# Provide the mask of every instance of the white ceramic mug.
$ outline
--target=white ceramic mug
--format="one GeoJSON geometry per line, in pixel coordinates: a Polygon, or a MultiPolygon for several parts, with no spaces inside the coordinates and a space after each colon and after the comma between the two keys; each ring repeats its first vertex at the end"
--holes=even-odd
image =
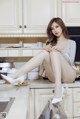
{"type": "Polygon", "coordinates": [[[37,72],[30,71],[32,72],[28,72],[28,79],[31,80],[38,79],[39,77],[39,73],[37,72]]]}

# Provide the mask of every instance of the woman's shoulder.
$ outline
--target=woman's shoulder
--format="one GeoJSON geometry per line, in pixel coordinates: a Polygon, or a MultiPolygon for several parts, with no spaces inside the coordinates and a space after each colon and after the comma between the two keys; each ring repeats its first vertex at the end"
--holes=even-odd
{"type": "Polygon", "coordinates": [[[71,39],[69,39],[69,43],[72,44],[76,44],[76,41],[75,41],[71,39]]]}

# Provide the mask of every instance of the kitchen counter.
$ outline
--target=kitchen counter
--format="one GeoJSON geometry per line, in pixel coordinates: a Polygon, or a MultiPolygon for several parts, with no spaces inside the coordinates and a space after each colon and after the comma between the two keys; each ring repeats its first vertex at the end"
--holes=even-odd
{"type": "MultiPolygon", "coordinates": [[[[29,88],[54,88],[55,86],[56,85],[48,80],[39,79],[37,80],[31,81],[30,84],[29,88]]],[[[65,84],[67,84],[67,86],[73,88],[71,87],[76,88],[74,87],[79,88],[80,88],[80,81],[75,81],[77,82],[72,83],[63,83],[63,86],[65,86],[65,84]]]]}
{"type": "MultiPolygon", "coordinates": [[[[48,101],[49,100],[52,98],[53,98],[54,94],[53,92],[54,90],[55,84],[50,82],[49,80],[45,80],[40,79],[32,81],[31,82],[31,83],[29,87],[30,87],[31,94],[30,107],[31,105],[30,110],[31,114],[29,119],[38,119],[38,118],[42,112],[44,108],[48,101]]],[[[63,99],[61,103],[66,114],[67,114],[68,118],[69,119],[80,119],[80,81],[78,81],[74,83],[69,83],[66,85],[70,88],[66,88],[63,99]],[[69,105],[71,106],[68,106],[69,105]]],[[[64,86],[66,86],[64,82],[63,85],[64,86]]]]}
{"type": "MultiPolygon", "coordinates": [[[[25,86],[13,86],[9,84],[0,85],[0,97],[15,97],[14,101],[7,115],[6,119],[28,119],[29,113],[29,99],[30,101],[29,97],[30,99],[29,92],[30,94],[30,89],[37,89],[35,88],[40,89],[42,88],[43,89],[49,88],[47,89],[52,88],[54,88],[55,84],[51,83],[50,81],[41,79],[36,79],[38,80],[30,81],[29,80],[30,84],[31,85],[25,86]]],[[[77,82],[68,84],[68,87],[75,88],[80,88],[80,83],[79,81],[77,82]]]]}
{"type": "Polygon", "coordinates": [[[29,86],[18,86],[20,87],[9,85],[11,84],[3,84],[5,85],[0,85],[0,97],[15,97],[14,101],[10,109],[9,108],[9,113],[8,111],[6,119],[27,119],[28,115],[28,107],[29,101],[28,103],[29,99],[28,100],[29,96],[29,86]]]}

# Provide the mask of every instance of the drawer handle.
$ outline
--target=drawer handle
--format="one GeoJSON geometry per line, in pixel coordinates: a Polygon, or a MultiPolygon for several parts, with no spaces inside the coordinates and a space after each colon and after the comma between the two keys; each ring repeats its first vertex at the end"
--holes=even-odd
{"type": "Polygon", "coordinates": [[[21,24],[20,26],[19,24],[19,28],[22,28],[21,24]]]}
{"type": "Polygon", "coordinates": [[[27,28],[26,24],[25,26],[24,24],[24,28],[27,28]]]}
{"type": "Polygon", "coordinates": [[[52,90],[52,93],[56,92],[54,91],[56,90],[52,90]]]}

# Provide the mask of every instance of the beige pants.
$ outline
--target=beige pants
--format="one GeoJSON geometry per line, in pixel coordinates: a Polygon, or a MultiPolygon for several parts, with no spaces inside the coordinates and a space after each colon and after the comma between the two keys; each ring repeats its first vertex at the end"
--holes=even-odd
{"type": "Polygon", "coordinates": [[[16,72],[13,76],[13,78],[16,78],[24,74],[25,73],[27,73],[33,69],[41,65],[42,64],[44,65],[46,72],[46,74],[50,81],[55,82],[55,95],[58,95],[59,97],[60,93],[61,85],[62,82],[69,83],[73,82],[76,76],[76,74],[75,70],[71,67],[67,61],[58,51],[54,51],[50,52],[50,53],[44,50],[42,51],[37,55],[29,60],[25,65],[16,72]]]}

